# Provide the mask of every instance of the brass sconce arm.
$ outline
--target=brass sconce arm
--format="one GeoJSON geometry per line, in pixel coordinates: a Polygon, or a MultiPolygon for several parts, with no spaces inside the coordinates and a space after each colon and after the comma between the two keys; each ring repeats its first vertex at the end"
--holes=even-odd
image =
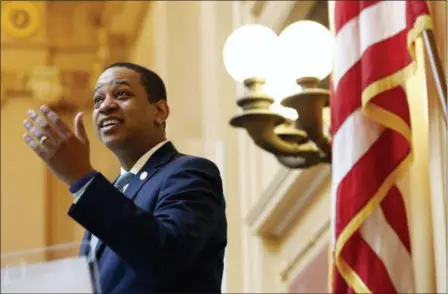
{"type": "Polygon", "coordinates": [[[275,155],[292,156],[300,156],[302,152],[306,152],[310,150],[303,150],[298,143],[306,142],[307,140],[306,136],[299,131],[295,134],[291,133],[291,134],[286,133],[285,119],[281,115],[265,110],[262,109],[258,110],[251,110],[236,116],[232,119],[231,124],[232,126],[245,128],[257,146],[275,155]],[[280,130],[280,134],[275,132],[277,126],[284,127],[280,130]],[[283,138],[288,136],[292,137],[288,140],[283,138]]]}
{"type": "Polygon", "coordinates": [[[244,84],[248,90],[247,95],[238,100],[237,104],[243,109],[243,113],[233,117],[230,123],[233,127],[245,128],[255,144],[264,150],[276,156],[280,163],[291,168],[303,168],[315,165],[322,162],[331,162],[331,146],[328,139],[322,134],[322,107],[328,102],[325,98],[327,93],[324,90],[320,91],[313,91],[318,95],[305,95],[310,91],[304,91],[298,94],[284,99],[282,103],[289,107],[294,108],[299,114],[299,118],[294,122],[287,119],[279,114],[270,111],[270,106],[274,101],[274,99],[265,94],[262,90],[264,82],[262,79],[253,78],[245,81],[244,84]],[[306,144],[311,139],[313,143],[306,144]]]}
{"type": "MultiPolygon", "coordinates": [[[[276,156],[277,160],[284,166],[293,169],[302,169],[311,167],[320,163],[331,163],[330,157],[321,152],[318,148],[310,144],[311,145],[306,148],[311,150],[304,156],[276,156]]],[[[305,146],[300,146],[304,149],[305,146]]]]}
{"type": "Polygon", "coordinates": [[[319,79],[311,77],[297,79],[297,84],[301,86],[302,90],[297,94],[284,98],[281,103],[283,106],[295,109],[298,115],[298,119],[296,121],[296,127],[304,130],[310,139],[329,159],[331,162],[331,143],[330,138],[326,137],[323,132],[323,108],[329,106],[329,100],[330,92],[325,89],[318,88],[319,83],[319,79]]]}

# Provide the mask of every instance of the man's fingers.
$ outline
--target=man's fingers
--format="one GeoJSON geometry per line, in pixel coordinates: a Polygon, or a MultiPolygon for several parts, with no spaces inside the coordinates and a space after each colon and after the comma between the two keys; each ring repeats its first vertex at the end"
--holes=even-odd
{"type": "Polygon", "coordinates": [[[44,133],[41,129],[36,126],[28,119],[25,119],[23,125],[24,123],[24,127],[28,130],[29,134],[30,134],[36,138],[37,142],[45,147],[55,149],[55,145],[51,140],[48,135],[44,133]]]}
{"type": "Polygon", "coordinates": [[[45,160],[49,160],[51,156],[50,155],[49,149],[40,144],[35,140],[34,140],[32,136],[28,134],[24,134],[23,139],[24,137],[24,140],[27,144],[32,149],[42,158],[45,160]]]}
{"type": "Polygon", "coordinates": [[[75,118],[75,134],[78,139],[82,142],[85,143],[89,143],[89,142],[83,119],[83,113],[81,112],[77,114],[75,118]]]}
{"type": "Polygon", "coordinates": [[[40,107],[40,109],[47,119],[54,125],[55,129],[59,135],[63,138],[67,138],[73,135],[73,134],[67,125],[60,118],[57,114],[48,107],[44,105],[40,107]]]}
{"type": "Polygon", "coordinates": [[[46,144],[50,144],[52,147],[56,147],[56,148],[60,145],[61,141],[61,139],[59,135],[42,115],[36,114],[38,113],[33,110],[28,111],[28,115],[32,120],[37,127],[33,128],[36,129],[31,133],[36,136],[37,140],[41,140],[41,138],[45,135],[48,139],[46,143],[46,144]]]}
{"type": "Polygon", "coordinates": [[[23,123],[24,126],[29,132],[30,133],[39,140],[42,138],[43,134],[38,128],[34,126],[34,125],[29,119],[25,119],[23,123]]]}
{"type": "Polygon", "coordinates": [[[24,135],[24,139],[27,144],[41,157],[45,160],[49,160],[55,153],[60,145],[55,145],[55,143],[51,141],[47,134],[43,132],[37,127],[28,119],[23,122],[25,127],[29,133],[24,135]],[[32,137],[33,135],[36,139],[36,140],[32,137]]]}

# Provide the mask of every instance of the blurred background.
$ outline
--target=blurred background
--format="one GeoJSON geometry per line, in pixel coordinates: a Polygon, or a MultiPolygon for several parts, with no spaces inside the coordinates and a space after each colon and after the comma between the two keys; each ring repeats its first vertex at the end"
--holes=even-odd
{"type": "MultiPolygon", "coordinates": [[[[204,156],[216,162],[222,172],[227,200],[228,240],[223,292],[257,292],[322,293],[327,291],[330,192],[331,186],[330,165],[318,165],[305,170],[285,168],[271,155],[257,147],[246,133],[229,127],[229,119],[239,111],[235,101],[242,93],[241,86],[235,83],[225,70],[222,55],[224,43],[233,31],[244,24],[260,23],[279,33],[290,24],[302,19],[313,20],[329,28],[329,5],[326,1],[33,1],[1,1],[1,253],[7,253],[78,241],[82,239],[83,229],[66,215],[73,199],[66,186],[58,181],[23,141],[23,122],[29,109],[37,109],[42,103],[50,104],[71,126],[76,112],[85,111],[94,167],[113,180],[119,172],[119,164],[111,152],[101,145],[94,133],[91,120],[92,104],[92,89],[97,77],[108,64],[119,61],[138,63],[159,73],[166,83],[171,111],[166,134],[181,152],[204,156]]],[[[416,122],[416,161],[413,190],[421,195],[429,195],[412,208],[414,237],[424,241],[414,241],[418,292],[431,292],[446,289],[446,282],[441,282],[447,266],[436,261],[446,258],[446,221],[437,209],[445,209],[431,198],[430,162],[445,162],[447,157],[431,158],[431,140],[436,140],[428,132],[432,117],[417,110],[431,107],[417,99],[413,105],[416,122]]],[[[431,1],[436,35],[444,66],[446,62],[446,1],[431,1]]],[[[421,78],[414,87],[424,87],[429,95],[436,95],[435,85],[425,77],[429,69],[427,64],[420,69],[421,78]]],[[[328,89],[328,79],[321,86],[328,89]]],[[[41,258],[51,259],[50,253],[41,258]]]]}

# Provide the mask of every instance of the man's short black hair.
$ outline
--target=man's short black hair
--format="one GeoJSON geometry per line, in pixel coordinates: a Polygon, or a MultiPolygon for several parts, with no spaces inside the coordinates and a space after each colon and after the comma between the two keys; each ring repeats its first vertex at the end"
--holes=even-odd
{"type": "Polygon", "coordinates": [[[156,102],[160,100],[167,100],[167,96],[165,84],[158,74],[144,67],[137,64],[126,62],[119,62],[108,66],[105,70],[115,67],[124,67],[135,71],[139,73],[141,79],[141,83],[145,90],[147,94],[149,102],[152,103],[156,102]]]}

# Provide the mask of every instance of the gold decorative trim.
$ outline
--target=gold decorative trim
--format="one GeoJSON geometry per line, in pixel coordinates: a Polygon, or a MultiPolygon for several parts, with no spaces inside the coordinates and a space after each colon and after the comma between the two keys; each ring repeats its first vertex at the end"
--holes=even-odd
{"type": "Polygon", "coordinates": [[[12,1],[4,3],[4,8],[1,15],[1,19],[2,29],[9,35],[14,38],[22,39],[24,38],[28,38],[35,34],[39,28],[41,23],[41,18],[39,10],[32,2],[28,1],[12,1]]]}

